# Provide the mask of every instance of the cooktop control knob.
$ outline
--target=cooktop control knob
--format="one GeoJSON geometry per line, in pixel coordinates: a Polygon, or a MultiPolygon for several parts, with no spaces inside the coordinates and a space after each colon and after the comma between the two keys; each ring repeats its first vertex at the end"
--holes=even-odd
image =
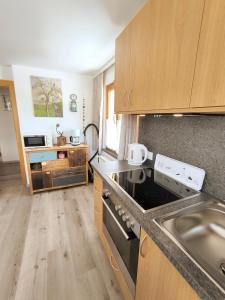
{"type": "Polygon", "coordinates": [[[129,229],[134,227],[134,223],[128,220],[127,222],[126,220],[126,225],[129,229]]]}
{"type": "Polygon", "coordinates": [[[119,216],[121,216],[125,214],[125,211],[122,209],[121,208],[118,212],[119,216]]]}
{"type": "Polygon", "coordinates": [[[121,205],[115,205],[115,210],[117,211],[121,209],[122,208],[121,205]]]}
{"type": "Polygon", "coordinates": [[[122,220],[125,222],[129,220],[129,216],[125,214],[122,216],[122,220]]]}
{"type": "Polygon", "coordinates": [[[110,195],[111,194],[109,190],[105,190],[103,193],[103,197],[106,198],[108,198],[110,195]]]}

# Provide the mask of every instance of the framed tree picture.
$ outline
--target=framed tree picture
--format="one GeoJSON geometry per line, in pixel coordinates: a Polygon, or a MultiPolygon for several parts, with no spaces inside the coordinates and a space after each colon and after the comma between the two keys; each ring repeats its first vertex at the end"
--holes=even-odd
{"type": "Polygon", "coordinates": [[[33,99],[34,113],[35,117],[63,117],[63,104],[62,97],[61,80],[57,79],[47,78],[43,77],[31,76],[32,97],[33,99]]]}

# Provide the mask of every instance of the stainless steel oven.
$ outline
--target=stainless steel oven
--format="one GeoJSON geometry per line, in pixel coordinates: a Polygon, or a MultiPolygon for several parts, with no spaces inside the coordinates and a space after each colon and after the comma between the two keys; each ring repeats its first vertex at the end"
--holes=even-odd
{"type": "Polygon", "coordinates": [[[133,217],[125,208],[122,204],[120,199],[107,185],[107,189],[104,192],[102,197],[103,205],[103,231],[107,240],[123,274],[128,285],[133,295],[135,295],[135,289],[137,273],[138,258],[140,237],[140,226],[136,220],[133,217]]]}

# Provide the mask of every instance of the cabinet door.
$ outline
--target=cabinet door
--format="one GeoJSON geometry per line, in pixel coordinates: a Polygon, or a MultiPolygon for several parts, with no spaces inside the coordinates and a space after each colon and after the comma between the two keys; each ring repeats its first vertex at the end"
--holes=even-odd
{"type": "Polygon", "coordinates": [[[103,204],[101,199],[103,190],[103,182],[100,176],[95,172],[94,173],[94,219],[96,227],[97,230],[100,238],[102,239],[103,234],[102,230],[103,216],[103,204]]]}
{"type": "Polygon", "coordinates": [[[130,27],[127,27],[116,40],[115,61],[115,112],[128,111],[130,106],[129,102],[130,96],[130,40],[130,27]]]}
{"type": "Polygon", "coordinates": [[[206,0],[199,45],[193,89],[191,103],[191,107],[202,107],[225,106],[225,67],[224,69],[225,61],[225,38],[224,40],[225,32],[225,0],[206,0]]]}
{"type": "Polygon", "coordinates": [[[69,167],[75,167],[83,165],[87,164],[86,163],[86,150],[84,149],[78,149],[74,150],[70,150],[68,151],[69,167]]]}
{"type": "Polygon", "coordinates": [[[103,214],[103,205],[101,199],[101,193],[97,191],[95,187],[94,188],[94,219],[97,231],[101,239],[103,233],[102,232],[103,214]]]}
{"type": "MultiPolygon", "coordinates": [[[[129,42],[131,50],[130,58],[131,88],[129,106],[127,111],[131,111],[135,112],[179,108],[188,108],[190,104],[191,91],[194,73],[196,56],[204,4],[204,0],[172,0],[168,1],[164,0],[150,0],[128,26],[129,30],[129,42]]],[[[116,63],[116,72],[120,74],[122,66],[121,61],[126,59],[125,55],[116,63]]],[[[119,108],[125,111],[126,107],[119,108]]],[[[117,43],[116,48],[121,45],[117,43]]],[[[122,80],[120,84],[124,85],[122,80]]],[[[122,69],[127,70],[127,67],[122,69]]]]}
{"type": "Polygon", "coordinates": [[[51,172],[47,171],[48,172],[37,173],[33,173],[31,177],[32,179],[32,188],[34,191],[43,189],[47,189],[52,187],[52,183],[51,172]]]}
{"type": "Polygon", "coordinates": [[[162,299],[171,300],[201,300],[195,292],[169,261],[161,251],[156,245],[146,234],[142,229],[141,236],[141,243],[139,255],[138,270],[136,290],[136,300],[162,299]]]}

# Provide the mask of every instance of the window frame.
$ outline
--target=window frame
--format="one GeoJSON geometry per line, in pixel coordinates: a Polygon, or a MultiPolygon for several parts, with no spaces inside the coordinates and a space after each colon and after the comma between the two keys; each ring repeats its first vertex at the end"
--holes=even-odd
{"type": "MultiPolygon", "coordinates": [[[[105,101],[104,118],[103,122],[104,126],[103,139],[103,146],[102,150],[114,158],[118,159],[118,154],[113,150],[107,147],[105,143],[106,131],[106,122],[108,118],[109,104],[109,95],[110,91],[114,90],[114,94],[115,92],[115,83],[113,82],[111,83],[106,85],[105,88],[105,101]]],[[[119,115],[117,114],[116,113],[116,117],[117,121],[119,119],[119,115]]]]}

